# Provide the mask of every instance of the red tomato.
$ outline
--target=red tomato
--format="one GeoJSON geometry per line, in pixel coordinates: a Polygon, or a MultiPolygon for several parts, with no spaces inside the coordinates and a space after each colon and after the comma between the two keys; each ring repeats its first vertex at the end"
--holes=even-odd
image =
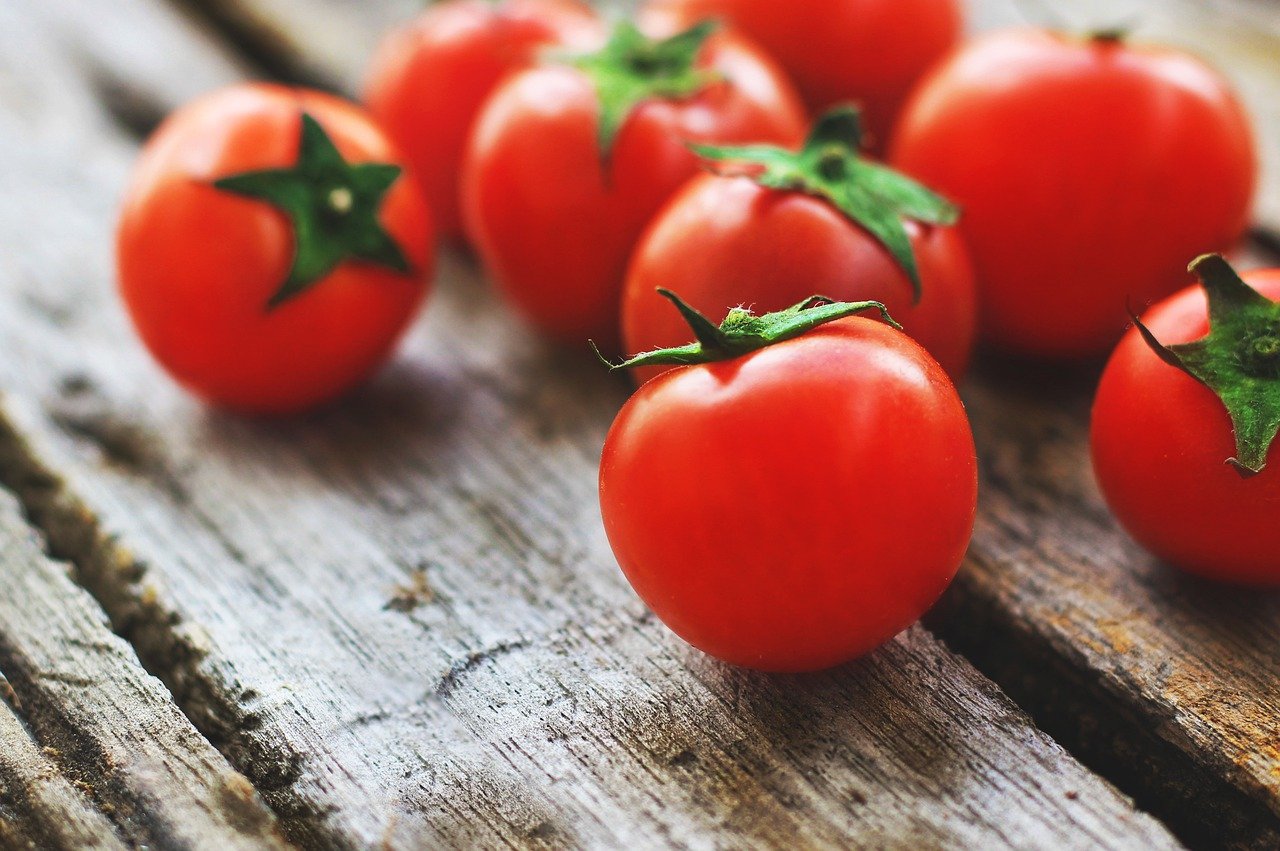
{"type": "Polygon", "coordinates": [[[801,140],[805,118],[795,94],[769,60],[732,36],[717,33],[698,52],[697,67],[718,72],[721,78],[692,96],[678,99],[648,98],[623,122],[604,163],[599,137],[600,102],[594,87],[583,71],[570,67],[542,67],[521,73],[503,86],[486,107],[472,140],[464,176],[464,201],[469,228],[484,262],[509,300],[538,328],[564,344],[583,348],[590,337],[607,350],[619,350],[619,301],[627,262],[640,233],[667,199],[699,169],[685,142],[763,141],[790,144],[801,140]]]}
{"type": "Polygon", "coordinates": [[[388,36],[376,52],[363,97],[370,111],[402,150],[422,184],[440,234],[455,239],[462,236],[458,183],[466,142],[481,107],[504,77],[533,64],[539,52],[551,45],[589,46],[597,41],[599,25],[590,9],[574,0],[509,0],[496,4],[479,0],[448,0],[428,8],[414,22],[388,36]]]}
{"type": "Polygon", "coordinates": [[[119,288],[137,330],[154,356],[178,381],[212,402],[251,412],[289,412],[332,398],[360,380],[384,361],[425,296],[433,261],[430,217],[420,190],[409,173],[367,163],[398,165],[398,154],[371,120],[356,106],[326,94],[271,85],[238,85],[204,96],[172,115],[146,145],[126,193],[116,238],[119,288]],[[272,203],[213,185],[214,181],[271,169],[287,172],[286,180],[298,179],[306,115],[313,119],[347,162],[340,172],[329,169],[326,186],[303,186],[337,205],[322,212],[309,245],[336,258],[347,225],[359,225],[367,241],[357,248],[360,255],[387,253],[400,258],[400,269],[356,255],[343,256],[324,276],[287,291],[301,257],[293,219],[272,203]],[[387,186],[365,198],[362,182],[371,175],[387,186]]]}
{"type": "Polygon", "coordinates": [[[983,335],[999,347],[1036,356],[1075,358],[1102,353],[1118,339],[1124,327],[1126,298],[1140,305],[1170,293],[1184,282],[1187,256],[1229,248],[1245,229],[1257,171],[1249,122],[1226,82],[1198,60],[1174,50],[1132,46],[1112,40],[1072,38],[1029,29],[995,33],[972,43],[927,77],[905,110],[894,138],[890,162],[950,197],[966,210],[961,226],[978,276],[983,335]]]}
{"type": "MultiPolygon", "coordinates": [[[[904,271],[880,243],[827,202],[806,194],[767,189],[746,178],[707,175],[690,182],[655,221],[636,250],[624,290],[622,310],[624,349],[633,353],[687,342],[689,329],[655,289],[668,287],[708,316],[721,317],[732,307],[745,305],[757,312],[779,310],[816,292],[840,301],[878,300],[886,304],[892,316],[958,380],[967,367],[975,326],[974,282],[966,250],[954,227],[938,227],[905,222],[921,273],[922,298],[913,306],[913,289],[904,271]]],[[[650,367],[637,371],[642,380],[657,374],[662,368],[650,367]]]]}
{"type": "Polygon", "coordinates": [[[959,0],[711,0],[650,0],[642,18],[658,28],[675,29],[706,18],[726,19],[766,49],[784,67],[799,88],[812,113],[819,113],[840,102],[853,101],[861,105],[875,148],[883,145],[905,98],[924,72],[958,43],[963,23],[959,0]]]}
{"type": "MultiPolygon", "coordinates": [[[[1095,399],[1091,434],[1093,466],[1111,510],[1139,543],[1172,565],[1208,578],[1260,585],[1280,585],[1280,440],[1271,446],[1266,468],[1247,479],[1225,461],[1237,454],[1232,423],[1222,402],[1207,386],[1160,359],[1134,329],[1127,332],[1107,365],[1095,399]]],[[[1144,315],[1142,321],[1162,344],[1169,346],[1201,339],[1210,331],[1204,290],[1194,285],[1157,304],[1144,315]]],[[[1245,273],[1244,280],[1270,300],[1280,300],[1280,268],[1245,273]]]]}
{"type": "Polygon", "coordinates": [[[948,586],[964,555],[974,524],[977,489],[975,449],[963,405],[942,368],[913,340],[878,321],[853,316],[734,359],[671,370],[642,386],[623,408],[607,436],[600,468],[601,509],[609,541],[629,582],[663,622],[689,643],[724,661],[769,671],[802,671],[828,667],[869,652],[917,620],[948,586]]]}

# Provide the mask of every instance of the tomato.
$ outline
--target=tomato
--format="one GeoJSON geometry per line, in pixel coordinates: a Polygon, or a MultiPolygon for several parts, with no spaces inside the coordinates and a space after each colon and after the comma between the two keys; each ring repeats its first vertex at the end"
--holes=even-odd
{"type": "Polygon", "coordinates": [[[963,406],[945,372],[916,342],[885,324],[855,315],[730,359],[672,369],[641,386],[621,411],[608,434],[600,464],[600,502],[607,537],[627,579],[660,619],[683,639],[721,660],[770,672],[823,669],[864,654],[905,629],[933,604],[958,570],[972,532],[977,496],[976,452],[963,406]]]}
{"type": "Polygon", "coordinates": [[[1075,38],[1034,30],[1012,30],[992,34],[969,44],[927,77],[905,109],[891,148],[890,162],[949,196],[966,211],[961,227],[972,255],[979,286],[983,335],[999,348],[1034,356],[1075,359],[1103,353],[1119,339],[1124,327],[1126,298],[1140,305],[1171,293],[1185,281],[1183,267],[1190,254],[1228,249],[1245,229],[1257,172],[1249,120],[1225,80],[1198,60],[1169,48],[1132,46],[1110,38],[1075,38]]]}
{"type": "MultiPolygon", "coordinates": [[[[815,291],[842,301],[878,299],[957,381],[966,370],[975,330],[975,300],[973,276],[966,249],[955,228],[940,223],[954,221],[955,212],[940,198],[931,215],[917,203],[925,189],[883,168],[858,160],[856,130],[852,139],[840,121],[851,115],[836,109],[820,122],[807,146],[814,169],[836,164],[834,181],[815,173],[804,176],[805,186],[797,186],[797,169],[805,170],[805,153],[761,152],[759,148],[723,150],[720,156],[747,160],[742,165],[764,168],[753,176],[709,175],[693,179],[658,216],[635,251],[624,289],[622,313],[625,349],[634,352],[674,345],[687,338],[688,330],[655,289],[666,286],[708,315],[722,315],[733,306],[746,305],[761,311],[778,310],[815,291]],[[907,248],[902,259],[870,229],[886,217],[899,224],[907,248]],[[889,193],[849,196],[841,191],[869,187],[876,180],[885,189],[903,192],[917,204],[908,212],[889,193]],[[921,297],[917,303],[905,264],[917,266],[921,297]]],[[[660,370],[652,366],[637,375],[647,379],[660,370]]]]}
{"type": "Polygon", "coordinates": [[[864,109],[875,147],[880,147],[888,137],[901,106],[918,79],[959,41],[963,23],[959,0],[700,0],[651,0],[642,14],[654,27],[679,28],[705,18],[725,19],[744,32],[776,58],[798,86],[811,111],[816,114],[840,102],[855,101],[864,109]]]}
{"type": "MultiPolygon", "coordinates": [[[[1223,400],[1203,382],[1162,359],[1135,327],[1123,338],[1106,367],[1095,399],[1091,432],[1093,465],[1101,488],[1116,517],[1138,542],[1172,565],[1205,577],[1258,585],[1280,585],[1280,443],[1260,441],[1251,448],[1236,441],[1250,430],[1243,420],[1237,429],[1223,400]],[[1261,468],[1259,473],[1236,465],[1243,462],[1261,468]]],[[[1280,304],[1280,268],[1245,273],[1244,280],[1260,293],[1266,318],[1249,329],[1255,335],[1230,362],[1244,365],[1245,406],[1280,420],[1280,304]]],[[[1193,285],[1152,307],[1141,319],[1153,337],[1167,348],[1205,339],[1211,333],[1205,291],[1193,285]]],[[[1231,328],[1225,317],[1215,316],[1212,336],[1219,338],[1231,328]]]]}
{"type": "Polygon", "coordinates": [[[687,142],[763,141],[791,144],[802,138],[804,119],[798,100],[779,71],[756,50],[726,34],[687,33],[668,42],[650,41],[623,23],[605,50],[578,67],[550,66],[522,72],[502,87],[485,108],[473,137],[464,174],[464,209],[482,261],[512,304],[543,332],[566,345],[584,347],[589,337],[613,352],[619,349],[619,302],[627,261],[644,227],[667,199],[699,169],[687,142]],[[618,91],[630,98],[617,102],[618,91]]]}
{"type": "Polygon", "coordinates": [[[146,144],[126,192],[116,237],[119,289],[136,328],[153,355],[179,382],[212,402],[249,412],[280,413],[308,407],[341,393],[383,363],[424,298],[433,264],[431,221],[420,190],[383,134],[358,107],[323,93],[259,84],[230,87],[200,98],[169,117],[146,144]]]}
{"type": "Polygon", "coordinates": [[[589,8],[573,0],[508,0],[496,4],[479,0],[446,0],[427,9],[412,23],[390,34],[377,49],[363,94],[369,110],[404,153],[423,186],[440,235],[453,239],[462,237],[458,182],[466,143],[475,120],[486,100],[505,77],[534,63],[539,53],[554,45],[589,46],[597,41],[599,25],[589,8]]]}

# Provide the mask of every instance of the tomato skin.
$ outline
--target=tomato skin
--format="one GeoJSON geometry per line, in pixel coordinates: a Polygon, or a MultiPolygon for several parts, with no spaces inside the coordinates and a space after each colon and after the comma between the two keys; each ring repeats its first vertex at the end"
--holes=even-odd
{"type": "Polygon", "coordinates": [[[608,538],[628,580],[660,619],[687,642],[727,662],[768,671],[805,671],[829,667],[871,651],[917,620],[947,587],[963,558],[974,525],[977,485],[974,444],[963,406],[946,374],[913,340],[877,321],[857,317],[834,321],[802,336],[729,361],[671,370],[642,386],[620,412],[605,441],[600,474],[601,507],[608,538]]]}
{"type": "Polygon", "coordinates": [[[379,219],[416,271],[408,276],[371,264],[345,261],[305,292],[268,311],[265,306],[288,274],[295,247],[289,218],[269,204],[213,188],[211,181],[234,173],[292,166],[296,162],[301,110],[317,119],[346,159],[353,162],[399,162],[398,154],[360,108],[327,94],[266,84],[245,84],[226,88],[197,99],[169,117],[146,144],[125,195],[116,238],[118,287],[137,331],[152,354],[180,383],[210,402],[252,413],[288,413],[328,400],[354,385],[384,361],[426,295],[434,260],[429,212],[411,173],[404,171],[383,198],[379,219]]]}
{"type": "Polygon", "coordinates": [[[1010,30],[979,38],[929,75],[906,108],[891,149],[891,163],[932,186],[965,208],[961,224],[978,276],[984,337],[1000,348],[1035,356],[1073,359],[1103,353],[1119,339],[1125,325],[1125,302],[1142,305],[1173,292],[1184,283],[1187,257],[1229,249],[1244,232],[1256,178],[1256,163],[1249,121],[1225,80],[1198,60],[1177,51],[1067,38],[1035,30],[1010,30]]]}
{"type": "Polygon", "coordinates": [[[720,71],[724,80],[683,101],[651,100],[640,105],[624,123],[612,147],[606,179],[597,138],[598,99],[588,78],[574,68],[549,66],[522,72],[503,86],[486,107],[473,136],[464,175],[464,213],[482,259],[508,300],[542,331],[564,345],[581,348],[592,338],[606,351],[619,351],[619,301],[628,258],[644,228],[669,197],[700,168],[686,141],[726,143],[747,141],[797,145],[807,128],[799,101],[777,69],[755,49],[725,34],[711,36],[699,57],[699,65],[720,71]]]}
{"type": "MultiPolygon", "coordinates": [[[[1253,585],[1280,586],[1280,441],[1272,446],[1264,470],[1246,479],[1224,461],[1236,455],[1233,427],[1223,404],[1212,391],[1187,374],[1159,359],[1133,328],[1120,343],[1106,367],[1094,403],[1091,436],[1093,467],[1107,502],[1126,530],[1143,546],[1173,566],[1207,578],[1253,585]]],[[[1197,284],[1153,306],[1142,320],[1164,345],[1177,345],[1204,337],[1209,331],[1205,293],[1197,284]]],[[[1243,280],[1267,297],[1280,301],[1280,269],[1244,273],[1243,280]]]]}
{"type": "Polygon", "coordinates": [[[535,62],[539,53],[550,45],[592,46],[599,38],[599,24],[589,8],[573,0],[508,0],[497,5],[481,0],[449,0],[429,7],[415,21],[387,36],[376,52],[364,90],[364,100],[370,112],[401,149],[423,185],[440,236],[456,240],[463,238],[459,197],[459,175],[469,134],[484,103],[503,79],[535,62]]]}
{"type": "MultiPolygon", "coordinates": [[[[907,223],[922,276],[923,298],[913,306],[910,280],[880,243],[826,201],[797,192],[782,192],[761,187],[748,178],[707,175],[692,180],[657,217],[635,251],[624,289],[622,314],[624,350],[633,353],[688,343],[689,328],[656,289],[667,287],[717,323],[734,306],[748,306],[757,314],[783,309],[817,293],[841,301],[881,300],[893,317],[936,358],[957,382],[967,369],[976,323],[973,275],[964,245],[955,228],[907,223]]],[[[636,373],[644,381],[664,370],[652,366],[636,373]]]]}
{"type": "Polygon", "coordinates": [[[958,43],[964,23],[959,0],[702,0],[650,0],[642,18],[654,26],[674,30],[707,18],[725,19],[753,39],[776,58],[797,85],[813,115],[840,103],[854,101],[861,105],[874,148],[883,147],[903,102],[922,75],[958,43]]]}

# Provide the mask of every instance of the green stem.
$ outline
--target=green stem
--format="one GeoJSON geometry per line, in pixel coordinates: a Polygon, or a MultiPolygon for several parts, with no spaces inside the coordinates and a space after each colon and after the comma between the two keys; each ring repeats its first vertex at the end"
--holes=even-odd
{"type": "Polygon", "coordinates": [[[658,365],[692,365],[732,359],[773,344],[794,338],[831,321],[872,310],[877,310],[886,323],[901,330],[901,326],[893,320],[883,303],[875,301],[841,302],[822,296],[815,295],[787,309],[758,316],[743,308],[735,308],[729,311],[721,325],[717,326],[673,292],[660,288],[656,291],[673,303],[692,330],[697,341],[682,346],[658,349],[637,355],[618,363],[607,361],[596,348],[597,355],[611,370],[658,365]]]}

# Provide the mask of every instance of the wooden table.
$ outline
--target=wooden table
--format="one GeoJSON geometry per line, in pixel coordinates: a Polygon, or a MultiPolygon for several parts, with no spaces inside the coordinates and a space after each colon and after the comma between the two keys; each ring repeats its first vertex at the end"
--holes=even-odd
{"type": "MultiPolygon", "coordinates": [[[[251,422],[206,409],[174,388],[139,347],[114,296],[110,239],[115,203],[141,137],[164,112],[196,93],[244,77],[270,76],[352,90],[379,29],[412,13],[417,0],[224,0],[175,8],[161,0],[2,0],[0,13],[0,847],[197,848],[432,846],[1051,848],[1280,847],[1280,596],[1221,588],[1175,574],[1139,551],[1107,516],[1088,469],[1084,429],[1096,365],[1069,372],[985,362],[965,387],[982,458],[983,493],[975,544],[956,584],[935,613],[873,656],[819,676],[771,677],[722,666],[683,645],[652,618],[621,579],[602,534],[594,495],[598,449],[626,389],[587,360],[543,346],[496,302],[468,258],[445,256],[438,294],[392,367],[338,407],[290,422],[251,422]]],[[[1064,12],[1078,26],[1144,11],[1139,32],[1197,46],[1236,77],[1259,118],[1267,161],[1255,260],[1280,224],[1280,12],[1263,0],[1084,2],[1064,12]]],[[[973,12],[979,28],[1017,16],[1004,0],[985,0],[973,12]]]]}

